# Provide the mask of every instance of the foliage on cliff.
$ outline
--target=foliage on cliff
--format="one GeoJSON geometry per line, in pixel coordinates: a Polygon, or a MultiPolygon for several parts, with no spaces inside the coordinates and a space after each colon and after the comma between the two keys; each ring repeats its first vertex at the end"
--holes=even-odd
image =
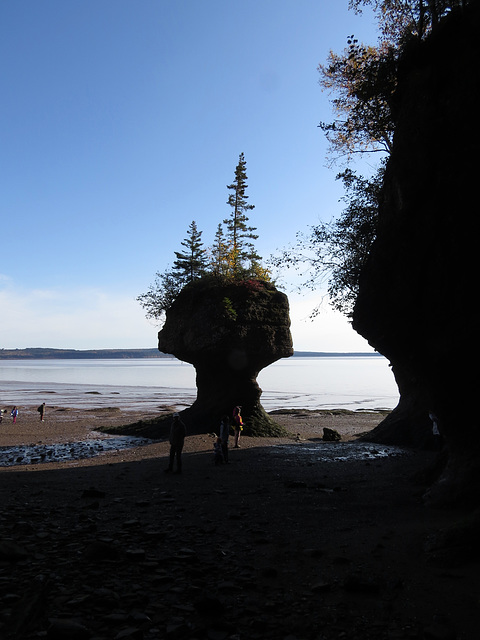
{"type": "Polygon", "coordinates": [[[436,30],[442,17],[453,11],[460,13],[471,3],[466,0],[405,0],[350,0],[350,8],[360,13],[363,5],[371,6],[378,20],[380,36],[377,46],[361,44],[353,35],[348,38],[346,48],[339,54],[331,51],[326,63],[318,66],[320,87],[332,94],[332,105],[335,118],[332,122],[321,122],[319,126],[325,134],[329,143],[329,164],[343,163],[347,167],[336,177],[344,182],[347,206],[337,219],[312,226],[308,232],[297,234],[297,242],[284,250],[274,260],[274,266],[293,267],[304,275],[302,286],[314,289],[326,281],[329,297],[334,307],[350,317],[358,291],[360,275],[376,235],[379,201],[385,166],[385,158],[391,153],[395,129],[394,98],[398,80],[399,62],[407,49],[436,30]],[[351,168],[352,161],[368,153],[369,166],[375,166],[372,154],[380,154],[380,161],[370,176],[357,175],[351,168]]]}
{"type": "MultiPolygon", "coordinates": [[[[383,165],[374,178],[366,179],[347,169],[342,176],[347,193],[343,199],[348,204],[339,219],[320,223],[311,227],[308,233],[297,233],[296,242],[271,259],[272,264],[278,268],[286,267],[302,271],[303,277],[302,286],[315,291],[326,281],[328,293],[332,307],[350,317],[358,292],[360,274],[367,259],[376,234],[379,196],[383,178],[383,165]]],[[[310,315],[315,316],[319,311],[318,305],[310,315]]]]}
{"type": "Polygon", "coordinates": [[[363,271],[353,317],[353,328],[390,361],[401,395],[400,404],[370,437],[379,442],[418,444],[423,431],[431,437],[433,415],[443,440],[443,462],[437,470],[440,479],[429,490],[428,499],[431,503],[454,504],[469,500],[478,505],[478,482],[480,475],[480,435],[479,420],[469,403],[457,400],[475,398],[478,392],[476,377],[472,375],[472,364],[478,360],[477,332],[478,318],[468,303],[478,279],[476,217],[473,205],[477,199],[477,167],[473,159],[480,142],[478,128],[472,126],[472,118],[478,109],[478,91],[480,76],[477,59],[480,7],[478,2],[462,12],[456,12],[441,21],[426,39],[412,43],[400,62],[394,107],[395,123],[394,146],[386,168],[379,210],[377,236],[363,271]],[[449,303],[448,292],[454,292],[454,303],[449,303]]]}

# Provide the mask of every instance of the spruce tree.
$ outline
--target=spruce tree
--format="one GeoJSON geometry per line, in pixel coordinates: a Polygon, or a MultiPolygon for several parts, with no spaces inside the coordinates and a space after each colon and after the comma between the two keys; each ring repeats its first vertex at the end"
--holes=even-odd
{"type": "Polygon", "coordinates": [[[177,278],[179,283],[186,284],[203,276],[207,269],[207,262],[206,251],[201,240],[202,232],[197,229],[196,221],[192,221],[187,231],[187,238],[180,243],[187,250],[184,252],[175,252],[176,259],[173,264],[173,275],[177,278]]]}
{"type": "Polygon", "coordinates": [[[261,257],[257,254],[252,241],[257,239],[259,235],[255,235],[256,228],[247,225],[248,219],[247,212],[254,209],[254,205],[248,204],[246,192],[247,187],[246,162],[242,152],[235,170],[234,182],[226,187],[231,191],[227,203],[232,209],[230,217],[223,221],[226,226],[230,257],[231,273],[235,278],[254,270],[254,265],[261,261],[261,257]]]}
{"type": "Polygon", "coordinates": [[[210,265],[213,275],[218,276],[229,276],[229,252],[228,243],[225,237],[224,231],[221,224],[219,222],[215,235],[213,244],[211,248],[211,256],[210,265]]]}
{"type": "Polygon", "coordinates": [[[208,268],[206,253],[201,240],[202,232],[198,230],[194,220],[187,229],[187,238],[180,244],[187,250],[183,252],[175,252],[176,257],[172,269],[162,273],[156,272],[155,280],[147,292],[138,296],[137,300],[146,311],[146,317],[162,322],[166,313],[182,289],[186,284],[202,277],[206,272],[208,268]]]}

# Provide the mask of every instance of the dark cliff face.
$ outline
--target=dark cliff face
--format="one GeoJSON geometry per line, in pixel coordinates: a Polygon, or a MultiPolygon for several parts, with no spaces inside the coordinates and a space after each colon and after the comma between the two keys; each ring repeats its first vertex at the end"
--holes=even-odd
{"type": "Polygon", "coordinates": [[[220,284],[213,279],[203,279],[185,287],[167,313],[165,325],[159,333],[159,349],[195,366],[197,377],[197,401],[183,416],[190,424],[191,429],[214,431],[222,414],[231,415],[234,406],[241,405],[247,433],[264,433],[274,431],[274,424],[265,413],[260,403],[261,390],[255,380],[260,370],[279,359],[293,355],[288,299],[271,284],[254,280],[236,283],[220,284]]]}
{"type": "Polygon", "coordinates": [[[400,422],[409,421],[413,430],[433,411],[437,416],[448,450],[448,464],[440,480],[431,492],[433,500],[437,491],[441,501],[463,499],[479,478],[480,428],[479,419],[472,407],[477,398],[476,377],[472,371],[472,362],[476,365],[478,350],[475,302],[478,276],[478,167],[479,129],[477,120],[480,77],[478,58],[479,9],[477,5],[461,17],[451,16],[424,42],[411,47],[401,66],[399,86],[395,99],[396,124],[394,146],[386,172],[377,239],[361,281],[360,291],[354,313],[354,328],[391,361],[400,387],[401,400],[399,408],[406,412],[400,422]]]}

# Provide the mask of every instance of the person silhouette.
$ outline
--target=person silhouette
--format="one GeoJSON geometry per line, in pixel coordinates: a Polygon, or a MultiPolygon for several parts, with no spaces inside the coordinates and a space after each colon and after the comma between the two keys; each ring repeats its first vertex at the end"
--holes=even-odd
{"type": "Polygon", "coordinates": [[[225,463],[228,463],[228,442],[230,430],[230,424],[228,416],[224,415],[221,421],[220,426],[220,435],[222,446],[223,457],[225,463]]]}
{"type": "Polygon", "coordinates": [[[169,439],[170,443],[169,466],[165,471],[169,473],[173,472],[175,458],[177,467],[175,473],[181,474],[182,470],[182,452],[186,435],[186,428],[184,423],[182,422],[178,413],[174,413],[170,433],[170,437],[169,439]]]}
{"type": "Polygon", "coordinates": [[[239,441],[242,430],[243,432],[243,421],[241,415],[241,406],[236,406],[233,411],[234,433],[234,448],[240,448],[239,441]]]}
{"type": "Polygon", "coordinates": [[[40,421],[44,422],[44,416],[46,407],[44,401],[37,409],[40,415],[40,421]]]}

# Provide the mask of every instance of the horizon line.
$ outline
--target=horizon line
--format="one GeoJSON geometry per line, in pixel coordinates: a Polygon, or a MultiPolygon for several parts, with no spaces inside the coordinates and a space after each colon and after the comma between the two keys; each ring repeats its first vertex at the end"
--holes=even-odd
{"type": "MultiPolygon", "coordinates": [[[[158,357],[176,357],[171,354],[165,354],[154,347],[144,348],[98,348],[82,349],[70,348],[48,347],[27,347],[25,348],[0,348],[0,356],[14,353],[19,355],[23,352],[25,354],[36,352],[49,352],[53,355],[57,352],[62,353],[89,354],[98,353],[129,353],[148,352],[158,354],[158,357]]],[[[345,356],[349,355],[368,356],[385,356],[375,351],[327,351],[323,351],[300,349],[302,350],[294,350],[293,356],[286,357],[317,356],[345,356]]]]}

